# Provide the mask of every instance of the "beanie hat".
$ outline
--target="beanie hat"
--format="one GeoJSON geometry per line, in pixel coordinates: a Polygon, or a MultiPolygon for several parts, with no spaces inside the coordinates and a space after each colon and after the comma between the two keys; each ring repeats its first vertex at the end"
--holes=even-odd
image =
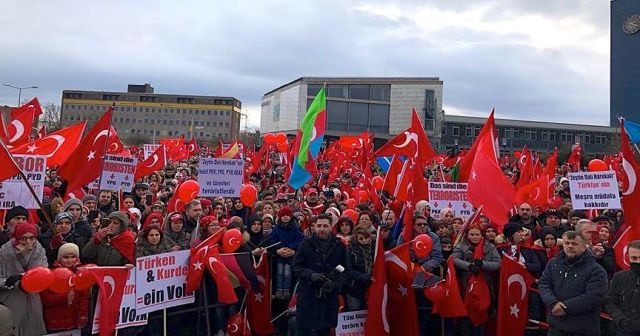
{"type": "Polygon", "coordinates": [[[73,221],[73,215],[69,212],[64,211],[66,212],[61,212],[56,215],[53,223],[54,225],[59,223],[61,219],[68,219],[71,221],[73,221]]]}
{"type": "Polygon", "coordinates": [[[283,207],[283,208],[279,210],[278,214],[278,218],[280,218],[286,215],[286,216],[293,217],[293,213],[291,209],[287,207],[283,207]]]}
{"type": "Polygon", "coordinates": [[[113,211],[115,212],[111,212],[108,216],[109,220],[115,218],[121,221],[121,227],[124,228],[128,227],[130,225],[130,221],[129,218],[125,212],[121,211],[113,211]]]}
{"type": "Polygon", "coordinates": [[[505,237],[506,238],[510,238],[514,235],[513,234],[523,229],[522,225],[518,223],[514,222],[513,222],[506,224],[503,229],[503,233],[505,237]]]}
{"type": "Polygon", "coordinates": [[[91,194],[86,194],[82,199],[82,203],[84,203],[88,201],[96,201],[97,199],[95,195],[91,194]]]}
{"type": "Polygon", "coordinates": [[[63,207],[63,211],[67,211],[69,207],[73,205],[78,205],[81,209],[83,205],[83,204],[81,200],[77,198],[72,198],[68,200],[67,200],[64,205],[63,207]]]}
{"type": "Polygon", "coordinates": [[[547,217],[552,216],[554,216],[560,218],[560,212],[556,209],[555,209],[552,208],[547,210],[546,215],[547,217]]]}
{"type": "Polygon", "coordinates": [[[130,208],[126,210],[128,212],[131,222],[136,221],[139,222],[142,216],[141,211],[137,208],[130,208]],[[135,217],[135,220],[134,219],[135,217]]]}
{"type": "Polygon", "coordinates": [[[208,199],[204,198],[200,200],[201,204],[203,208],[206,207],[212,206],[212,201],[208,199]]]}
{"type": "Polygon", "coordinates": [[[566,177],[562,177],[559,181],[560,185],[561,184],[564,182],[569,182],[569,179],[566,177]]]}
{"type": "Polygon", "coordinates": [[[610,220],[610,218],[608,216],[604,215],[600,215],[596,217],[591,221],[594,223],[601,222],[609,222],[610,220]]]}
{"type": "Polygon", "coordinates": [[[340,212],[337,208],[333,207],[330,207],[324,212],[330,214],[332,218],[332,224],[336,224],[338,220],[340,217],[340,212]]]}
{"type": "Polygon", "coordinates": [[[341,191],[337,188],[333,188],[335,189],[332,189],[334,196],[335,197],[339,197],[337,196],[341,195],[341,191]]]}
{"type": "Polygon", "coordinates": [[[315,188],[310,188],[310,190],[309,188],[305,194],[307,196],[311,196],[309,195],[313,194],[317,195],[318,194],[318,190],[315,188]]]}
{"type": "Polygon", "coordinates": [[[273,223],[274,220],[272,215],[270,214],[266,214],[262,216],[262,220],[264,221],[266,219],[270,220],[273,223]]]}
{"type": "Polygon", "coordinates": [[[5,218],[5,223],[9,223],[8,222],[15,217],[20,216],[24,216],[28,218],[28,213],[27,209],[22,206],[15,206],[7,211],[5,218]]]}
{"type": "Polygon", "coordinates": [[[72,254],[78,258],[79,258],[79,248],[76,244],[72,243],[66,243],[59,247],[57,258],[58,262],[64,255],[68,254],[72,254]]]}
{"type": "Polygon", "coordinates": [[[587,217],[586,212],[578,210],[573,210],[569,215],[570,219],[572,217],[577,217],[581,219],[587,219],[587,217]]]}
{"type": "Polygon", "coordinates": [[[143,189],[148,190],[150,187],[151,186],[147,183],[136,183],[134,187],[134,190],[139,189],[143,189]]]}
{"type": "Polygon", "coordinates": [[[14,238],[18,239],[22,237],[27,233],[31,233],[35,235],[37,238],[38,234],[38,233],[37,229],[35,225],[30,223],[24,223],[17,225],[14,230],[13,237],[14,238]]]}
{"type": "Polygon", "coordinates": [[[553,227],[549,226],[545,226],[541,228],[540,233],[540,237],[544,242],[544,240],[547,235],[551,235],[555,237],[557,240],[558,236],[556,231],[553,227]]]}
{"type": "Polygon", "coordinates": [[[217,221],[217,218],[214,216],[205,216],[200,219],[200,223],[199,221],[201,227],[207,227],[211,225],[214,221],[217,221]]]}
{"type": "Polygon", "coordinates": [[[175,221],[182,220],[184,221],[184,217],[182,213],[177,212],[173,212],[175,213],[172,213],[170,217],[169,216],[171,222],[175,221]]]}

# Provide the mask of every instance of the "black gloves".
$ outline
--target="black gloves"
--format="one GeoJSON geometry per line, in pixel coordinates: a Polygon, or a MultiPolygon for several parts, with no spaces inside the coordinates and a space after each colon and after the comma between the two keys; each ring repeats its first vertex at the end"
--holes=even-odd
{"type": "Polygon", "coordinates": [[[310,277],[310,281],[317,284],[321,284],[327,282],[328,279],[323,274],[317,273],[312,273],[310,277]]]}
{"type": "Polygon", "coordinates": [[[483,264],[483,260],[479,259],[476,259],[472,261],[473,265],[479,268],[482,268],[483,264]]]}
{"type": "Polygon", "coordinates": [[[17,274],[19,275],[15,275],[8,277],[5,281],[5,286],[8,287],[13,287],[17,282],[21,280],[23,276],[22,274],[17,274]]]}
{"type": "Polygon", "coordinates": [[[468,269],[468,271],[474,274],[478,274],[480,270],[480,268],[472,263],[473,264],[469,264],[468,269]]]}

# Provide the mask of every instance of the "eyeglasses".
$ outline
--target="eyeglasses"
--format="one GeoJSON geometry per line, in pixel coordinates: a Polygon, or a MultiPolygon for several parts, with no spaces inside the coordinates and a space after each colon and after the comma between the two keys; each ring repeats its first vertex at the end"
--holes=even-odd
{"type": "Polygon", "coordinates": [[[19,238],[19,241],[35,241],[36,239],[37,238],[32,236],[30,237],[23,237],[19,238]]]}
{"type": "Polygon", "coordinates": [[[414,224],[417,226],[428,226],[428,223],[424,222],[419,222],[414,224]]]}

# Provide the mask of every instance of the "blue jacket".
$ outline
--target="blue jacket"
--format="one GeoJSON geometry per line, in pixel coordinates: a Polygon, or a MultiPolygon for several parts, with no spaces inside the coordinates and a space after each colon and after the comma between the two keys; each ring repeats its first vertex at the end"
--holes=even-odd
{"type": "Polygon", "coordinates": [[[539,281],[539,293],[548,310],[548,322],[554,327],[565,332],[582,333],[592,335],[600,335],[600,321],[599,316],[607,288],[607,273],[597,262],[592,253],[587,249],[584,254],[571,264],[567,262],[566,254],[562,250],[557,256],[550,260],[539,281]],[[566,307],[566,316],[553,316],[550,312],[557,302],[563,302],[566,307]]]}
{"type": "Polygon", "coordinates": [[[287,227],[280,223],[274,226],[270,235],[270,241],[269,245],[279,242],[281,243],[274,247],[274,251],[280,248],[287,247],[296,251],[300,243],[304,238],[302,233],[293,220],[287,227]]]}

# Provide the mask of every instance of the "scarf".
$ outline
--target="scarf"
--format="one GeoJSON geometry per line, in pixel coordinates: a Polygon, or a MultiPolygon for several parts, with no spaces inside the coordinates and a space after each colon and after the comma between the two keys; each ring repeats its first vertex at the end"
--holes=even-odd
{"type": "Polygon", "coordinates": [[[135,245],[134,241],[135,239],[133,234],[130,230],[126,229],[124,231],[111,238],[109,242],[126,260],[135,265],[135,245]]]}

